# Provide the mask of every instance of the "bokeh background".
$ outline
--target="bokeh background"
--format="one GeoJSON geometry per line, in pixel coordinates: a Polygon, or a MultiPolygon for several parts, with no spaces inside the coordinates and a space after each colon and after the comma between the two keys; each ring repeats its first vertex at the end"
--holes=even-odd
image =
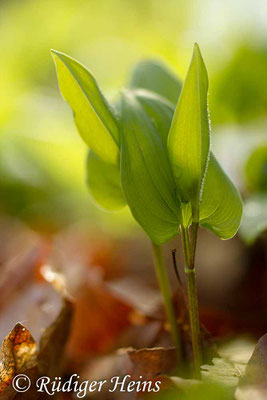
{"type": "MultiPolygon", "coordinates": [[[[62,270],[76,289],[85,275],[90,283],[105,279],[105,293],[119,293],[133,303],[139,297],[143,310],[151,305],[158,294],[153,269],[149,243],[127,209],[119,213],[105,213],[92,203],[87,192],[85,168],[86,147],[77,133],[69,107],[60,97],[54,65],[50,52],[51,47],[72,56],[88,67],[109,99],[129,80],[131,70],[138,61],[148,58],[160,59],[183,80],[185,75],[195,40],[199,43],[209,73],[210,83],[209,100],[213,151],[242,192],[245,205],[244,217],[239,235],[231,241],[223,242],[206,232],[201,232],[198,247],[198,277],[202,320],[213,334],[217,336],[247,334],[257,337],[267,331],[266,294],[267,290],[266,255],[267,200],[267,1],[260,0],[204,0],[0,0],[0,73],[1,79],[0,102],[0,244],[1,276],[0,280],[2,316],[0,333],[3,338],[18,320],[25,320],[37,339],[40,330],[57,312],[55,296],[36,288],[36,266],[46,263],[62,270]],[[6,309],[6,296],[10,297],[7,314],[6,309]],[[148,285],[142,293],[144,282],[148,285]]],[[[114,339],[128,324],[106,313],[112,301],[106,297],[104,304],[98,291],[84,294],[76,321],[77,335],[72,341],[72,352],[78,357],[108,352],[114,347],[114,339]],[[96,310],[91,328],[85,329],[83,322],[92,310],[96,310]],[[98,319],[101,312],[104,319],[98,319]]],[[[176,247],[181,272],[180,247],[175,241],[165,247],[174,289],[176,285],[171,263],[170,249],[176,247]]]]}

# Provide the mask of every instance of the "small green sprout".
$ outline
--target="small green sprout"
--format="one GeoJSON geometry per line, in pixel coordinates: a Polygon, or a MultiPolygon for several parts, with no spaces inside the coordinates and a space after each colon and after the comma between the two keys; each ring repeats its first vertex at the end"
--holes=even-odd
{"type": "Polygon", "coordinates": [[[100,206],[108,210],[118,210],[128,205],[134,217],[152,241],[155,265],[173,341],[181,357],[180,337],[173,307],[170,287],[162,253],[162,244],[181,233],[184,255],[195,372],[198,376],[201,362],[200,336],[195,269],[195,252],[199,225],[207,228],[222,239],[228,239],[235,235],[239,227],[242,214],[242,202],[238,191],[220,166],[210,149],[210,131],[207,102],[208,86],[208,75],[197,43],[183,87],[177,78],[162,65],[153,61],[142,62],[134,69],[129,87],[121,92],[115,105],[109,105],[99,89],[95,80],[89,71],[75,60],[59,52],[52,51],[56,65],[61,93],[73,110],[75,122],[80,134],[90,149],[87,161],[88,184],[91,195],[100,206]]]}

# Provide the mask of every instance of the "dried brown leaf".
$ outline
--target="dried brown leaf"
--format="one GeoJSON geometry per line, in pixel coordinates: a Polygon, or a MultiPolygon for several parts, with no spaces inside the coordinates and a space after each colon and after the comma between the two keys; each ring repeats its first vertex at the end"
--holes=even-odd
{"type": "Polygon", "coordinates": [[[157,376],[167,374],[171,372],[176,366],[177,362],[176,352],[175,348],[143,348],[145,349],[134,350],[130,350],[127,352],[130,363],[130,373],[134,379],[139,380],[141,375],[144,379],[149,380],[154,378],[157,376]]]}
{"type": "Polygon", "coordinates": [[[38,353],[36,343],[28,329],[19,323],[15,326],[3,342],[0,352],[0,398],[4,400],[10,400],[17,397],[27,400],[35,400],[43,398],[42,394],[38,393],[33,384],[39,376],[43,375],[53,377],[60,375],[60,370],[62,363],[66,341],[68,340],[73,311],[73,304],[69,299],[65,299],[60,313],[54,323],[44,331],[40,343],[40,349],[38,353]],[[32,385],[29,391],[21,394],[16,394],[11,385],[14,377],[21,372],[30,378],[32,385]]]}
{"type": "Polygon", "coordinates": [[[18,323],[12,330],[3,342],[0,353],[0,392],[2,392],[11,384],[13,379],[16,374],[30,370],[36,365],[36,343],[30,333],[22,324],[18,323]]]}

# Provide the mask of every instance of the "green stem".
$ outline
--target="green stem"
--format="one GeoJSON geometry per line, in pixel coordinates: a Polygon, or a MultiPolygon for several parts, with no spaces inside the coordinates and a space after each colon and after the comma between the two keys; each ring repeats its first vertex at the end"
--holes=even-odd
{"type": "Polygon", "coordinates": [[[191,231],[191,239],[190,256],[190,262],[189,267],[193,269],[195,264],[195,257],[197,238],[198,226],[199,226],[198,222],[192,222],[191,231]]]}
{"type": "Polygon", "coordinates": [[[163,299],[165,310],[170,327],[171,334],[173,342],[177,350],[178,360],[181,360],[181,341],[173,305],[172,299],[172,295],[169,283],[166,267],[164,260],[162,251],[162,247],[157,245],[152,242],[154,261],[157,276],[160,289],[163,299]]]}
{"type": "Polygon", "coordinates": [[[185,262],[185,270],[187,287],[188,299],[190,322],[192,344],[194,364],[194,370],[196,378],[200,377],[201,354],[200,347],[200,328],[199,324],[198,301],[197,294],[196,275],[194,265],[196,242],[197,229],[193,229],[191,241],[188,232],[188,230],[181,226],[181,235],[182,239],[185,262]]]}

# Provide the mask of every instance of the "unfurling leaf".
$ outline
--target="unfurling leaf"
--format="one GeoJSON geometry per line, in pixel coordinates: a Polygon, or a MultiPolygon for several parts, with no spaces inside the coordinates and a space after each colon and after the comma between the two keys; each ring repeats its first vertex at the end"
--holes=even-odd
{"type": "Polygon", "coordinates": [[[108,103],[102,94],[94,78],[86,68],[74,59],[62,53],[52,50],[52,54],[54,58],[57,70],[59,85],[62,95],[69,104],[74,113],[74,117],[77,128],[82,138],[93,151],[103,160],[114,164],[118,162],[119,154],[119,132],[116,120],[108,103]]]}
{"type": "Polygon", "coordinates": [[[168,149],[177,187],[177,193],[183,203],[191,203],[193,213],[196,213],[196,219],[198,219],[198,211],[201,194],[201,190],[208,162],[210,143],[210,136],[207,103],[208,81],[207,71],[197,44],[195,44],[194,52],[175,112],[168,138],[168,149]]]}
{"type": "Polygon", "coordinates": [[[125,197],[134,217],[155,244],[161,244],[177,234],[180,221],[181,220],[179,206],[175,193],[175,184],[168,158],[166,150],[158,133],[151,120],[145,112],[133,93],[129,92],[125,92],[122,96],[122,117],[121,176],[122,186],[125,197]]]}
{"type": "Polygon", "coordinates": [[[114,165],[106,162],[99,158],[95,153],[90,150],[88,155],[87,162],[87,181],[90,193],[96,203],[105,209],[111,211],[116,211],[121,209],[126,206],[124,195],[122,191],[120,179],[120,170],[118,165],[114,165]]]}
{"type": "Polygon", "coordinates": [[[191,220],[191,213],[196,213],[195,217],[202,226],[210,230],[222,239],[228,239],[235,235],[239,227],[242,215],[242,202],[239,192],[220,166],[214,155],[209,151],[210,137],[207,104],[208,76],[198,46],[195,45],[194,53],[175,113],[168,138],[168,150],[176,181],[178,197],[188,205],[183,208],[183,224],[188,225],[191,220]]]}
{"type": "Polygon", "coordinates": [[[91,149],[87,161],[88,185],[92,196],[99,205],[108,210],[118,210],[128,203],[133,215],[154,243],[162,244],[178,233],[178,228],[181,223],[188,227],[192,220],[207,228],[223,239],[228,239],[235,234],[239,226],[242,214],[242,202],[238,192],[215,158],[210,152],[210,135],[207,104],[208,80],[207,72],[199,49],[196,43],[190,66],[181,93],[179,80],[162,65],[151,61],[142,62],[135,68],[130,85],[133,90],[123,93],[121,102],[117,104],[118,113],[116,118],[89,71],[75,60],[61,53],[53,51],[58,73],[59,84],[63,95],[73,109],[79,132],[91,149]],[[174,105],[180,95],[176,109],[174,105]]]}
{"type": "MultiPolygon", "coordinates": [[[[230,179],[220,166],[214,155],[210,152],[210,159],[204,181],[202,199],[200,205],[200,225],[210,230],[222,239],[228,239],[234,236],[240,224],[242,213],[242,201],[239,193],[230,179]]],[[[162,97],[145,90],[136,90],[134,93],[139,102],[153,121],[162,140],[166,142],[167,131],[170,126],[174,110],[174,106],[170,103],[165,101],[162,97]]],[[[191,220],[191,207],[187,207],[187,216],[184,211],[184,224],[189,224],[191,220]]]]}
{"type": "Polygon", "coordinates": [[[136,89],[146,89],[166,98],[171,102],[175,104],[178,100],[182,85],[181,83],[169,69],[165,67],[165,65],[157,61],[151,60],[142,61],[136,65],[133,71],[132,76],[130,83],[130,87],[136,89]]]}
{"type": "MultiPolygon", "coordinates": [[[[200,205],[200,225],[210,230],[222,239],[229,239],[235,234],[240,224],[242,213],[242,201],[239,193],[230,179],[223,170],[214,156],[211,152],[203,187],[202,199],[200,205]]],[[[166,132],[170,126],[174,110],[174,106],[170,103],[165,101],[162,97],[145,90],[136,90],[134,93],[138,100],[154,123],[163,142],[166,141],[166,132]]],[[[191,212],[190,207],[187,207],[187,218],[185,218],[186,224],[189,224],[191,219],[191,212]]]]}

